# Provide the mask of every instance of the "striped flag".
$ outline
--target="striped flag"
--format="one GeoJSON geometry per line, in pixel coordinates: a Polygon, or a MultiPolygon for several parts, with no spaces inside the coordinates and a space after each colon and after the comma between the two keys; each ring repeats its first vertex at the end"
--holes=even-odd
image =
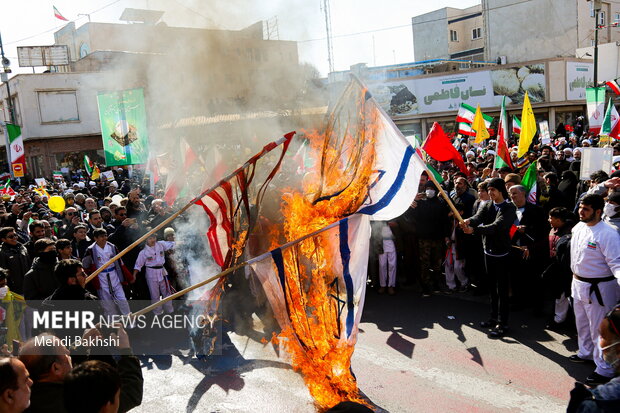
{"type": "Polygon", "coordinates": [[[620,128],[619,115],[615,107],[612,102],[610,98],[604,119],[601,127],[600,136],[609,136],[619,140],[620,137],[620,128]]]}
{"type": "Polygon", "coordinates": [[[92,162],[87,155],[84,155],[84,161],[85,169],[89,177],[94,180],[98,179],[100,176],[100,171],[97,165],[92,162]]]}
{"type": "Polygon", "coordinates": [[[7,123],[6,126],[5,125],[8,138],[10,150],[10,157],[11,167],[14,177],[23,177],[26,172],[25,153],[25,149],[21,130],[19,126],[7,123]]]}
{"type": "Polygon", "coordinates": [[[520,135],[521,133],[521,123],[517,116],[513,115],[513,117],[512,130],[513,134],[520,135]]]}
{"type": "Polygon", "coordinates": [[[4,186],[0,189],[0,194],[3,195],[8,195],[12,196],[16,195],[16,193],[10,186],[10,179],[8,179],[4,186]]]}
{"type": "Polygon", "coordinates": [[[223,270],[229,267],[242,253],[248,238],[248,230],[253,227],[258,209],[268,185],[279,169],[294,134],[293,131],[280,139],[270,143],[263,148],[261,152],[249,159],[246,163],[218,185],[216,189],[208,193],[195,203],[202,206],[211,221],[207,233],[207,238],[215,261],[223,270]],[[253,195],[251,200],[248,191],[254,182],[256,163],[262,156],[282,144],[282,151],[278,161],[262,184],[255,191],[251,191],[253,195]],[[233,254],[233,242],[235,244],[237,255],[233,254]],[[250,205],[257,209],[251,210],[250,205]]]}
{"type": "Polygon", "coordinates": [[[617,81],[619,79],[613,79],[615,80],[607,81],[606,84],[616,95],[620,95],[620,86],[617,81]]]}
{"type": "Polygon", "coordinates": [[[59,19],[64,21],[68,21],[58,10],[54,5],[53,8],[54,16],[59,19]]]}
{"type": "MultiPolygon", "coordinates": [[[[476,131],[472,127],[474,120],[476,112],[476,108],[473,107],[464,103],[461,103],[458,112],[456,120],[458,124],[458,133],[472,137],[476,136],[476,131]]],[[[490,116],[482,114],[484,121],[485,127],[488,129],[491,125],[493,118],[490,116]]]]}

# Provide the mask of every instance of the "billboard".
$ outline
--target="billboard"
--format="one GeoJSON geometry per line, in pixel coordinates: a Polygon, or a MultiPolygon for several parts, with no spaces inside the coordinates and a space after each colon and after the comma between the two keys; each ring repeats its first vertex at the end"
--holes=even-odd
{"type": "Polygon", "coordinates": [[[143,89],[139,88],[112,92],[100,92],[97,97],[103,144],[107,166],[120,166],[146,163],[148,159],[148,134],[143,89]]]}
{"type": "Polygon", "coordinates": [[[592,84],[594,71],[593,68],[593,63],[567,62],[566,65],[566,81],[567,83],[566,88],[567,100],[586,100],[586,88],[592,84]]]}
{"type": "Polygon", "coordinates": [[[500,106],[503,96],[507,97],[506,104],[522,105],[526,91],[532,103],[544,102],[547,98],[545,64],[538,64],[509,67],[493,70],[485,70],[465,73],[458,72],[448,75],[409,79],[396,79],[368,85],[370,91],[377,101],[388,114],[393,117],[430,113],[456,111],[462,102],[474,107],[478,105],[484,108],[500,106]]]}
{"type": "Polygon", "coordinates": [[[17,47],[18,59],[18,63],[20,67],[52,66],[69,65],[69,56],[68,47],[65,45],[55,45],[53,46],[33,46],[17,47]]]}

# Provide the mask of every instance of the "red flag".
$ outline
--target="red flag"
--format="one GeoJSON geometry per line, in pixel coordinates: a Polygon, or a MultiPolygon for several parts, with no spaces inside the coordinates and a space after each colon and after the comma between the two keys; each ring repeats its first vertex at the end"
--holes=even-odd
{"type": "Polygon", "coordinates": [[[422,148],[430,156],[434,159],[441,162],[452,161],[457,165],[462,172],[468,175],[469,174],[462,157],[458,151],[454,147],[439,124],[435,122],[430,131],[422,148]]]}
{"type": "Polygon", "coordinates": [[[512,224],[510,229],[509,230],[509,234],[511,239],[512,239],[518,230],[517,226],[516,226],[513,224],[512,224]]]}

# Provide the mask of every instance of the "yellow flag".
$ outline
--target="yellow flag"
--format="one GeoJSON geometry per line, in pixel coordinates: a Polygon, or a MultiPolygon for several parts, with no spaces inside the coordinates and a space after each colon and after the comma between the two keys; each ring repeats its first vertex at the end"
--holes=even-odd
{"type": "Polygon", "coordinates": [[[529,98],[528,94],[526,91],[523,105],[521,123],[521,130],[518,148],[518,157],[520,158],[526,154],[532,141],[537,129],[536,122],[529,98]]]}
{"type": "Polygon", "coordinates": [[[485,122],[481,112],[480,105],[478,105],[476,110],[474,119],[472,125],[472,129],[476,131],[476,137],[474,142],[479,144],[490,137],[488,130],[486,128],[485,122]]]}

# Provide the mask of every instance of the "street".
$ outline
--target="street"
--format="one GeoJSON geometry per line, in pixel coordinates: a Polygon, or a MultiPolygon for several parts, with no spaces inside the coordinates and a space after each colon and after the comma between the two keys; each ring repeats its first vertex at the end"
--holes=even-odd
{"type": "MultiPolygon", "coordinates": [[[[502,340],[490,340],[478,326],[479,321],[486,319],[488,308],[486,301],[463,294],[452,296],[435,296],[423,299],[413,292],[401,291],[395,296],[379,295],[368,290],[360,334],[352,365],[361,390],[376,405],[388,412],[565,412],[570,391],[575,381],[584,379],[593,369],[590,365],[573,364],[566,359],[576,351],[576,338],[544,330],[544,318],[534,318],[528,310],[512,313],[511,333],[502,340]]],[[[229,412],[283,411],[304,412],[316,411],[300,375],[294,372],[284,357],[279,358],[273,345],[261,343],[262,334],[258,331],[250,337],[230,332],[223,342],[223,355],[204,361],[182,356],[143,358],[145,385],[144,402],[135,412],[150,412],[156,410],[175,412],[229,412]]],[[[260,329],[260,323],[256,318],[255,329],[260,329]]]]}

